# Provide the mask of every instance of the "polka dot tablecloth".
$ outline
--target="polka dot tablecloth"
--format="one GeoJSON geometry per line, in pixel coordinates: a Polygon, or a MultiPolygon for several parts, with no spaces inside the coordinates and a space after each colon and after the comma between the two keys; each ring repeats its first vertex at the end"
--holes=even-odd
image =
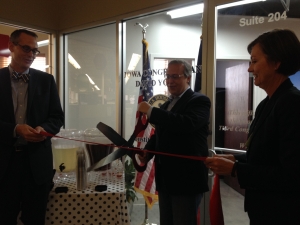
{"type": "Polygon", "coordinates": [[[127,206],[124,183],[124,174],[122,177],[118,178],[114,176],[108,179],[103,177],[100,172],[94,172],[94,177],[93,181],[89,182],[88,187],[83,191],[78,191],[76,188],[76,184],[75,179],[65,178],[58,181],[52,191],[50,192],[46,215],[46,225],[125,225],[130,224],[130,218],[128,213],[127,206]],[[55,193],[55,187],[68,186],[68,193],[55,193]],[[95,186],[99,184],[103,184],[107,185],[107,190],[102,192],[95,191],[95,186]]]}

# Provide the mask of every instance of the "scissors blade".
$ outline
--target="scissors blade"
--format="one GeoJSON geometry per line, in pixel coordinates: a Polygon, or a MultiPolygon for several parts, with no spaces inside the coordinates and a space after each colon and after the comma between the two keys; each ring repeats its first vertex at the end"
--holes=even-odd
{"type": "Polygon", "coordinates": [[[119,134],[113,129],[109,126],[101,122],[100,121],[97,125],[97,127],[109,140],[113,142],[113,144],[117,145],[118,146],[125,146],[130,147],[130,146],[126,140],[119,134]]]}
{"type": "MultiPolygon", "coordinates": [[[[116,145],[118,146],[122,146],[131,147],[132,149],[132,145],[137,134],[133,133],[130,139],[130,143],[126,141],[123,137],[120,136],[117,132],[107,125],[101,122],[100,121],[97,125],[97,128],[111,141],[116,145]]],[[[144,172],[146,168],[147,164],[146,164],[140,167],[136,160],[134,152],[129,150],[123,149],[125,153],[124,152],[124,156],[126,153],[133,161],[133,163],[137,171],[142,172],[144,172]]]]}
{"type": "Polygon", "coordinates": [[[128,150],[120,148],[119,148],[107,156],[96,163],[87,168],[87,172],[89,172],[93,170],[95,170],[103,166],[107,165],[117,159],[121,157],[126,154],[128,150]]]}
{"type": "MultiPolygon", "coordinates": [[[[129,146],[128,142],[122,137],[114,130],[109,126],[101,122],[100,121],[97,125],[97,128],[111,141],[116,145],[119,146],[129,146]]],[[[123,156],[129,153],[131,151],[124,149],[126,148],[119,148],[107,156],[96,163],[87,168],[87,172],[94,170],[106,165],[123,156]]]]}

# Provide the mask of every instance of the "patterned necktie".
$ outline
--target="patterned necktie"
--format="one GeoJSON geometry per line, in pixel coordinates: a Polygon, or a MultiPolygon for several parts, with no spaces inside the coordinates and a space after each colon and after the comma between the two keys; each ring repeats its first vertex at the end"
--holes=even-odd
{"type": "Polygon", "coordinates": [[[13,79],[17,80],[21,79],[22,80],[26,83],[30,81],[29,80],[30,74],[20,74],[15,71],[13,71],[12,74],[13,79]]]}

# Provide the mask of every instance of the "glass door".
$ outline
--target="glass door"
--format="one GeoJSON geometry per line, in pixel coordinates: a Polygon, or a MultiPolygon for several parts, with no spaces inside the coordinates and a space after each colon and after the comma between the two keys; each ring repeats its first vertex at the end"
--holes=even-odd
{"type": "Polygon", "coordinates": [[[65,129],[77,129],[84,130],[88,128],[95,128],[100,121],[105,123],[115,129],[117,128],[117,110],[118,106],[117,102],[118,90],[118,76],[116,70],[116,23],[105,25],[64,35],[65,48],[64,57],[65,81],[64,86],[65,102],[64,107],[66,116],[65,125],[65,129]]]}
{"type": "MultiPolygon", "coordinates": [[[[235,154],[241,152],[245,152],[245,143],[247,139],[248,129],[254,115],[256,107],[261,100],[266,97],[266,93],[261,89],[253,85],[253,81],[252,74],[247,72],[250,57],[247,51],[247,45],[258,36],[264,32],[278,28],[284,28],[293,30],[300,38],[299,26],[300,22],[299,13],[296,12],[299,8],[299,1],[293,0],[289,1],[273,0],[268,0],[264,1],[237,1],[230,4],[225,4],[230,1],[220,1],[223,3],[216,5],[211,2],[207,4],[215,14],[207,16],[208,22],[208,26],[207,30],[208,34],[207,46],[213,46],[213,54],[207,50],[207,55],[206,70],[214,73],[214,79],[207,77],[207,89],[208,94],[213,100],[212,148],[219,153],[228,153],[235,154]]],[[[244,211],[244,190],[240,188],[236,178],[223,176],[220,182],[224,220],[225,224],[249,224],[249,220],[247,215],[244,211]]],[[[290,77],[296,86],[300,79],[298,74],[290,77]]]]}
{"type": "MultiPolygon", "coordinates": [[[[124,115],[123,119],[125,139],[129,139],[134,129],[136,121],[136,112],[140,94],[140,89],[144,90],[144,100],[151,102],[154,96],[159,96],[160,99],[154,107],[165,101],[169,95],[165,79],[165,74],[167,67],[169,61],[173,59],[184,59],[193,66],[195,72],[197,63],[202,32],[201,23],[202,25],[202,12],[200,11],[193,15],[188,15],[178,18],[171,17],[167,11],[127,20],[123,24],[124,35],[123,48],[123,109],[124,115]],[[143,57],[147,57],[142,47],[147,45],[149,65],[143,65],[143,57]]],[[[150,224],[159,224],[159,211],[157,201],[157,196],[155,193],[155,185],[152,181],[137,174],[137,180],[140,179],[146,181],[136,182],[135,188],[138,193],[139,199],[134,204],[131,219],[131,224],[134,225],[142,224],[145,219],[145,202],[149,204],[148,211],[148,220],[150,224]],[[148,196],[153,198],[149,200],[148,196]]],[[[154,127],[149,126],[144,135],[137,137],[135,145],[143,148],[148,140],[154,127]]],[[[195,80],[196,73],[192,74],[191,88],[194,90],[195,80]]],[[[152,173],[150,168],[149,173],[152,173]]]]}

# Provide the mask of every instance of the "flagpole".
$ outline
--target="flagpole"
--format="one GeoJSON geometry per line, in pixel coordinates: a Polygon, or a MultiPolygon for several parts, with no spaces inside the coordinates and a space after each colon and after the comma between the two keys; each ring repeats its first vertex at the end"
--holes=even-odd
{"type": "Polygon", "coordinates": [[[142,31],[143,35],[143,39],[146,39],[145,35],[146,33],[146,28],[150,25],[146,24],[145,25],[144,27],[141,23],[137,23],[134,25],[138,25],[141,26],[143,30],[142,31]]]}
{"type": "Polygon", "coordinates": [[[151,225],[148,220],[148,207],[146,201],[145,202],[145,217],[144,222],[140,225],[151,225]]]}
{"type": "MultiPolygon", "coordinates": [[[[146,201],[145,202],[145,215],[144,222],[140,225],[151,225],[148,220],[148,207],[146,201]]],[[[138,25],[142,27],[143,40],[146,40],[146,29],[149,25],[147,24],[146,23],[144,27],[141,23],[137,23],[134,25],[138,25]]]]}

